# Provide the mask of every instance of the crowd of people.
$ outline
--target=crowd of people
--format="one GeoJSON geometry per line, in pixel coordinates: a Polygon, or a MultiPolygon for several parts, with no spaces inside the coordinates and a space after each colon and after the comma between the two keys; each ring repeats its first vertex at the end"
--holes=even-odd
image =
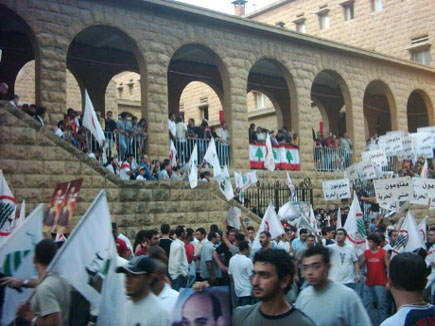
{"type": "MultiPolygon", "coordinates": [[[[201,226],[195,230],[179,225],[173,229],[167,224],[162,224],[160,229],[139,230],[133,243],[119,231],[115,222],[112,226],[120,262],[117,271],[125,275],[125,292],[129,300],[125,307],[112,307],[121,310],[122,326],[169,325],[181,289],[191,287],[200,293],[205,288],[217,286],[228,287],[231,299],[233,325],[261,325],[338,326],[342,325],[363,326],[435,325],[435,307],[430,304],[425,296],[426,278],[429,272],[424,261],[425,250],[415,253],[402,253],[392,257],[392,247],[398,237],[398,231],[394,226],[388,229],[388,236],[384,239],[383,229],[379,228],[368,235],[368,249],[358,258],[354,247],[346,241],[347,231],[342,228],[325,227],[322,231],[322,237],[312,234],[306,229],[286,228],[284,234],[272,240],[269,231],[256,232],[253,226],[246,226],[240,218],[240,229],[229,227],[226,218],[222,221],[222,230],[215,223],[207,230],[201,226]]],[[[54,273],[45,278],[40,284],[37,280],[2,279],[3,283],[17,289],[24,287],[39,287],[30,304],[22,304],[17,313],[21,320],[33,321],[35,325],[91,325],[98,316],[85,310],[90,306],[78,306],[66,280],[54,273]],[[75,305],[76,311],[72,314],[71,305],[75,305]]],[[[199,316],[192,316],[190,309],[182,308],[182,322],[173,325],[219,325],[214,309],[222,309],[213,305],[208,309],[195,309],[199,316]]],[[[36,246],[34,263],[41,277],[55,254],[58,245],[50,240],[44,240],[36,246]]],[[[427,251],[435,242],[435,228],[431,227],[428,233],[427,251]]]]}
{"type": "Polygon", "coordinates": [[[251,123],[248,130],[249,136],[249,140],[250,144],[263,143],[266,141],[267,134],[271,135],[270,136],[272,145],[290,145],[295,146],[299,148],[300,142],[299,136],[297,132],[293,132],[290,130],[288,130],[286,126],[284,126],[276,132],[272,130],[268,130],[260,126],[256,127],[255,123],[251,123]]]}

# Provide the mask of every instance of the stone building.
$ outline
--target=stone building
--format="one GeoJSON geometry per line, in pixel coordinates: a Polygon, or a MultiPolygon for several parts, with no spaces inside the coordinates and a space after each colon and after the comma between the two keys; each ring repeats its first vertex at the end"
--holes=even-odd
{"type": "MultiPolygon", "coordinates": [[[[435,123],[433,102],[435,98],[435,68],[401,59],[238,17],[226,15],[167,0],[86,1],[82,0],[0,0],[0,47],[3,51],[0,72],[1,79],[10,85],[9,93],[0,98],[4,100],[15,92],[14,86],[19,72],[26,63],[34,60],[35,102],[48,108],[47,123],[54,124],[61,119],[71,100],[67,90],[73,74],[81,93],[87,88],[96,109],[104,114],[111,103],[107,98],[108,87],[121,94],[125,106],[131,105],[133,91],[140,89],[140,114],[148,120],[147,153],[153,158],[163,159],[168,156],[169,140],[166,120],[170,112],[180,113],[187,110],[187,102],[180,108],[183,90],[193,82],[205,82],[217,95],[224,118],[228,122],[232,140],[230,169],[249,170],[249,143],[247,130],[253,114],[248,108],[249,93],[253,91],[266,94],[274,106],[276,126],[286,125],[299,133],[301,170],[291,173],[296,183],[309,176],[313,182],[316,205],[323,205],[321,183],[324,179],[339,178],[342,174],[315,171],[312,141],[312,128],[315,106],[323,106],[322,119],[328,121],[330,130],[347,130],[354,143],[354,160],[358,160],[365,144],[365,128],[372,132],[394,130],[412,130],[417,127],[435,123]],[[119,84],[113,85],[112,78],[126,71],[140,75],[136,79],[121,74],[119,84]],[[413,118],[419,112],[412,99],[418,95],[424,119],[420,120],[413,118]]],[[[47,202],[54,182],[80,175],[85,176],[84,202],[89,202],[99,188],[109,189],[115,216],[121,220],[124,226],[134,228],[145,223],[158,224],[168,215],[175,224],[182,218],[215,220],[229,207],[219,198],[215,212],[202,208],[206,200],[214,201],[216,193],[212,186],[189,191],[185,183],[147,185],[116,181],[60,140],[49,136],[49,129],[35,124],[16,113],[8,111],[0,115],[0,163],[18,201],[28,198],[30,204],[47,202]],[[141,198],[133,197],[137,188],[141,198]]],[[[264,174],[265,180],[286,179],[284,170],[264,174]]],[[[209,120],[217,117],[209,110],[209,120]]],[[[207,98],[209,105],[217,99],[207,98]]]]}

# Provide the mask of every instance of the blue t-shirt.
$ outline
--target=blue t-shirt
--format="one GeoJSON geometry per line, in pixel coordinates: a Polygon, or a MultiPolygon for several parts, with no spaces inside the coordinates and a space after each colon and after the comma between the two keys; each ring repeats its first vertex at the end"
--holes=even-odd
{"type": "Polygon", "coordinates": [[[381,326],[400,326],[431,325],[435,325],[435,306],[428,304],[424,306],[405,305],[401,306],[398,311],[394,315],[387,319],[382,322],[381,326]]]}
{"type": "Polygon", "coordinates": [[[169,176],[166,170],[167,169],[163,169],[159,172],[158,176],[158,180],[161,181],[169,179],[169,176]]]}

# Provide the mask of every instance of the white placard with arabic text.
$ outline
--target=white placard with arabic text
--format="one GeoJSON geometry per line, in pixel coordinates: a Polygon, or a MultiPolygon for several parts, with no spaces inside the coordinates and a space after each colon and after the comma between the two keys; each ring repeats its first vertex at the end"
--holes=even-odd
{"type": "Polygon", "coordinates": [[[381,166],[387,166],[388,163],[387,158],[385,152],[381,149],[376,149],[378,150],[374,150],[362,152],[362,161],[369,161],[381,166]]]}
{"type": "Polygon", "coordinates": [[[370,161],[363,161],[359,163],[358,164],[358,174],[360,179],[363,180],[367,180],[376,179],[378,176],[376,172],[375,165],[370,161]]]}
{"type": "Polygon", "coordinates": [[[351,198],[350,184],[349,179],[345,178],[345,179],[334,180],[328,181],[323,181],[322,185],[323,187],[324,197],[326,201],[346,199],[351,198]]]}
{"type": "Polygon", "coordinates": [[[384,202],[402,202],[409,201],[413,200],[413,186],[412,181],[410,177],[400,177],[402,178],[382,179],[374,180],[374,185],[376,196],[376,198],[379,203],[384,202]]]}

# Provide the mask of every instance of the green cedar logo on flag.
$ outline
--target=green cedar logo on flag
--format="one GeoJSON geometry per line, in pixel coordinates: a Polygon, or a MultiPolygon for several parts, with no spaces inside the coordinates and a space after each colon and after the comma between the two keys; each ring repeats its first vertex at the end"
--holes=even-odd
{"type": "Polygon", "coordinates": [[[278,158],[277,151],[273,149],[272,150],[274,158],[274,159],[276,162],[278,158]]]}
{"type": "Polygon", "coordinates": [[[366,238],[366,231],[364,222],[363,218],[358,218],[356,219],[358,232],[365,238],[366,238]]]}
{"type": "Polygon", "coordinates": [[[261,148],[262,147],[258,147],[256,153],[255,152],[255,157],[258,158],[258,161],[261,161],[263,157],[263,152],[261,148]]]}
{"type": "Polygon", "coordinates": [[[5,276],[6,277],[10,277],[14,275],[21,265],[24,259],[27,255],[31,253],[31,250],[24,250],[22,251],[17,251],[7,254],[3,263],[3,267],[2,272],[5,276]]]}
{"type": "Polygon", "coordinates": [[[291,163],[293,159],[292,154],[291,156],[291,152],[292,151],[288,150],[286,152],[286,158],[289,164],[290,163],[291,163]]]}

